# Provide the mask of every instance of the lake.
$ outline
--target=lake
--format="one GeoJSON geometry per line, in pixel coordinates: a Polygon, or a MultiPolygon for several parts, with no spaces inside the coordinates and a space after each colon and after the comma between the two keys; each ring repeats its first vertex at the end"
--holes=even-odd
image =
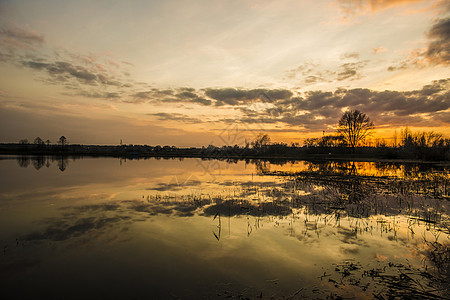
{"type": "Polygon", "coordinates": [[[361,299],[421,297],[425,299],[445,298],[449,296],[450,194],[450,178],[447,166],[411,163],[407,164],[367,162],[306,162],[227,161],[194,159],[147,159],[28,157],[3,156],[0,160],[2,179],[0,183],[0,271],[3,299],[28,299],[32,298],[59,299],[214,299],[218,298],[247,299],[320,299],[346,297],[361,299]]]}

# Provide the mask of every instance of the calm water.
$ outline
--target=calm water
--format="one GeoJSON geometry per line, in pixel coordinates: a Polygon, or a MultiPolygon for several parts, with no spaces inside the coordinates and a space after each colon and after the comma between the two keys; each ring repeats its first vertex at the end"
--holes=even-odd
{"type": "Polygon", "coordinates": [[[56,158],[3,157],[0,161],[0,247],[0,270],[2,295],[8,295],[7,299],[53,298],[64,299],[83,299],[259,298],[322,299],[335,296],[362,298],[417,295],[431,299],[448,295],[450,184],[448,169],[441,166],[368,163],[320,163],[302,162],[279,164],[259,162],[233,162],[193,159],[175,159],[121,160],[113,158],[85,158],[76,160],[56,158]]]}

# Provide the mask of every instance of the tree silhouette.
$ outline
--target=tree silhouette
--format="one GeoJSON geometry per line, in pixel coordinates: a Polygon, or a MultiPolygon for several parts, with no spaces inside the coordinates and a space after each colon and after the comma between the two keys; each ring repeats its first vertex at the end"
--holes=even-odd
{"type": "Polygon", "coordinates": [[[363,141],[371,132],[374,128],[373,122],[364,114],[357,110],[353,111],[346,111],[339,121],[337,130],[339,134],[343,136],[345,142],[352,148],[353,152],[355,151],[355,147],[363,141]]]}
{"type": "Polygon", "coordinates": [[[36,137],[34,141],[34,144],[39,145],[44,145],[44,141],[39,137],[36,137]]]}
{"type": "Polygon", "coordinates": [[[260,133],[262,134],[259,134],[252,143],[254,148],[263,148],[267,147],[270,143],[270,139],[269,135],[260,133]]]}
{"type": "Polygon", "coordinates": [[[65,136],[61,136],[59,139],[59,143],[63,148],[67,143],[67,138],[65,136]]]}

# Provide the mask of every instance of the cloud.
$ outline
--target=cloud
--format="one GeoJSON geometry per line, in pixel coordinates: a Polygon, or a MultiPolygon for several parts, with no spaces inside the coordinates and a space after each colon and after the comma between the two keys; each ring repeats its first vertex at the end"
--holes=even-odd
{"type": "Polygon", "coordinates": [[[80,92],[76,94],[79,95],[90,98],[107,99],[119,99],[121,98],[121,94],[116,92],[94,92],[80,91],[80,92]]]}
{"type": "Polygon", "coordinates": [[[262,102],[269,103],[275,101],[284,99],[288,99],[292,96],[292,92],[290,90],[280,89],[275,89],[271,90],[265,89],[252,89],[248,90],[244,89],[228,88],[221,88],[219,89],[209,88],[204,90],[205,95],[215,100],[217,106],[228,105],[241,105],[248,104],[254,102],[262,102]]]}
{"type": "Polygon", "coordinates": [[[327,91],[311,91],[303,93],[302,97],[294,96],[290,98],[271,102],[270,107],[258,112],[250,107],[241,108],[242,117],[233,122],[271,124],[279,123],[291,126],[300,126],[306,131],[324,130],[334,126],[344,110],[349,108],[358,109],[369,115],[378,126],[395,124],[401,126],[438,126],[448,124],[448,116],[447,112],[450,108],[450,78],[433,81],[419,90],[407,91],[376,91],[362,88],[350,89],[338,89],[333,92],[327,91]]]}
{"type": "Polygon", "coordinates": [[[363,15],[370,13],[374,13],[380,11],[393,7],[405,6],[417,3],[426,2],[426,0],[337,0],[336,2],[341,10],[345,14],[348,16],[363,15]]]}
{"type": "Polygon", "coordinates": [[[198,95],[195,91],[195,89],[189,88],[180,88],[178,93],[174,95],[174,99],[167,99],[162,101],[167,102],[179,102],[190,103],[194,103],[206,106],[212,105],[212,101],[204,98],[198,95]]]}
{"type": "Polygon", "coordinates": [[[209,106],[213,104],[217,106],[232,105],[230,106],[245,105],[255,102],[261,102],[268,103],[291,98],[293,94],[292,91],[285,89],[252,89],[228,88],[208,88],[200,90],[196,90],[192,88],[183,88],[161,90],[154,88],[150,90],[137,92],[130,96],[137,102],[147,101],[155,103],[169,103],[192,104],[197,104],[205,106],[209,106]]]}
{"type": "MultiPolygon", "coordinates": [[[[327,81],[325,79],[321,79],[324,77],[321,71],[319,71],[321,66],[319,64],[307,62],[302,64],[295,68],[286,71],[287,78],[291,79],[295,79],[302,75],[303,76],[305,76],[312,77],[311,82],[323,81],[327,81]],[[310,75],[310,74],[314,74],[315,75],[310,75]]],[[[330,72],[331,75],[335,73],[331,72],[330,72]]],[[[325,71],[328,72],[330,71],[325,71]]]]}
{"type": "MultiPolygon", "coordinates": [[[[303,85],[309,85],[324,82],[342,81],[347,80],[351,81],[359,79],[363,77],[362,71],[369,61],[365,60],[363,61],[352,61],[343,63],[339,65],[334,69],[325,69],[322,65],[315,63],[305,63],[293,69],[286,71],[287,78],[300,80],[303,85]]],[[[342,56],[342,59],[351,59],[349,60],[359,59],[359,53],[347,53],[342,56]]]]}
{"type": "Polygon", "coordinates": [[[347,80],[347,79],[351,80],[355,80],[359,79],[363,76],[360,72],[360,70],[364,68],[367,63],[366,61],[362,61],[364,62],[349,63],[345,63],[340,66],[337,75],[336,79],[339,81],[347,80]]]}
{"type": "Polygon", "coordinates": [[[29,48],[37,44],[38,45],[42,44],[45,40],[44,35],[36,33],[35,31],[31,31],[22,29],[22,28],[15,27],[13,28],[0,28],[0,45],[7,46],[13,48],[29,48]]]}
{"type": "Polygon", "coordinates": [[[386,50],[388,49],[382,46],[379,47],[377,47],[373,49],[374,53],[377,54],[384,52],[388,51],[386,50]]]}
{"type": "Polygon", "coordinates": [[[167,121],[174,121],[188,123],[195,123],[193,124],[205,122],[205,121],[197,118],[190,117],[186,115],[178,113],[154,113],[152,114],[147,114],[147,115],[156,117],[160,120],[167,121]]]}
{"type": "Polygon", "coordinates": [[[387,68],[388,71],[392,71],[406,69],[413,67],[426,67],[432,65],[450,65],[450,17],[445,19],[440,19],[435,23],[431,27],[427,34],[428,41],[426,49],[415,49],[410,52],[409,56],[401,61],[401,62],[387,68]]]}
{"type": "MultiPolygon", "coordinates": [[[[112,99],[119,98],[119,93],[121,89],[134,87],[129,79],[118,78],[116,73],[122,74],[121,65],[113,60],[110,54],[106,53],[84,55],[70,52],[70,51],[46,47],[44,35],[15,26],[16,27],[4,27],[0,28],[0,61],[8,63],[16,66],[25,67],[36,72],[45,72],[45,77],[39,77],[42,82],[63,86],[75,95],[79,95],[94,98],[112,99]],[[88,85],[91,91],[85,92],[83,85],[88,85]],[[48,49],[52,50],[53,56],[48,55],[48,49]],[[105,87],[113,90],[105,91],[105,87]]],[[[70,92],[64,92],[65,95],[70,92]]]]}
{"type": "Polygon", "coordinates": [[[181,87],[176,89],[161,89],[153,88],[149,90],[137,92],[131,95],[135,103],[143,102],[162,103],[172,103],[193,104],[191,103],[207,106],[211,105],[212,101],[203,97],[199,92],[192,88],[181,87]]]}
{"type": "Polygon", "coordinates": [[[432,26],[428,33],[428,37],[430,41],[427,49],[425,53],[425,57],[433,64],[442,64],[446,65],[450,64],[450,17],[445,19],[441,19],[432,26]]]}
{"type": "Polygon", "coordinates": [[[351,53],[346,53],[342,55],[342,59],[359,59],[360,56],[359,53],[355,52],[349,52],[351,53]]]}
{"type": "Polygon", "coordinates": [[[64,82],[73,79],[75,79],[82,83],[86,84],[95,85],[99,84],[104,85],[120,86],[123,84],[118,81],[113,80],[104,74],[99,74],[92,71],[82,66],[63,61],[54,62],[54,63],[42,61],[43,60],[36,60],[34,61],[26,61],[22,62],[23,66],[36,70],[42,70],[47,72],[53,80],[64,82]]]}
{"type": "Polygon", "coordinates": [[[173,91],[171,90],[160,90],[155,88],[148,91],[144,91],[138,92],[131,96],[140,99],[146,99],[144,100],[150,99],[154,99],[160,97],[172,96],[173,95],[173,91]]]}

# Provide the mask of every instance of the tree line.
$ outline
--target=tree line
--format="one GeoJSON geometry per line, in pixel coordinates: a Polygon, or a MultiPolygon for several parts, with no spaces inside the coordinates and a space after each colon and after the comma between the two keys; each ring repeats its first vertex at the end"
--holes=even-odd
{"type": "MultiPolygon", "coordinates": [[[[43,146],[48,145],[46,146],[50,146],[52,144],[50,140],[48,139],[45,141],[41,138],[39,136],[34,139],[33,144],[43,146]]],[[[66,137],[64,136],[62,136],[58,139],[57,144],[63,146],[64,146],[68,144],[68,141],[66,137]]],[[[19,139],[19,144],[23,144],[23,145],[27,144],[31,144],[28,139],[21,139],[20,141],[19,139]]]]}
{"type": "Polygon", "coordinates": [[[345,112],[339,120],[334,134],[313,138],[306,139],[303,146],[296,143],[287,144],[282,142],[272,143],[269,135],[261,133],[251,141],[246,141],[245,146],[233,145],[218,147],[211,145],[199,148],[178,148],[174,146],[121,145],[117,146],[69,145],[66,136],[61,136],[56,145],[51,145],[50,140],[45,141],[37,136],[32,144],[25,140],[21,140],[19,144],[24,146],[22,150],[19,146],[14,148],[3,145],[6,149],[0,149],[0,153],[8,153],[18,151],[22,154],[37,154],[41,153],[50,154],[64,152],[64,155],[93,155],[98,156],[151,157],[196,157],[222,159],[235,158],[291,158],[300,159],[308,155],[332,155],[336,157],[340,155],[374,157],[397,159],[450,160],[450,139],[444,138],[442,134],[431,131],[423,131],[413,132],[408,128],[401,129],[399,133],[395,132],[391,143],[387,143],[385,139],[376,139],[373,145],[371,136],[375,128],[374,124],[367,115],[357,110],[345,112]]]}

